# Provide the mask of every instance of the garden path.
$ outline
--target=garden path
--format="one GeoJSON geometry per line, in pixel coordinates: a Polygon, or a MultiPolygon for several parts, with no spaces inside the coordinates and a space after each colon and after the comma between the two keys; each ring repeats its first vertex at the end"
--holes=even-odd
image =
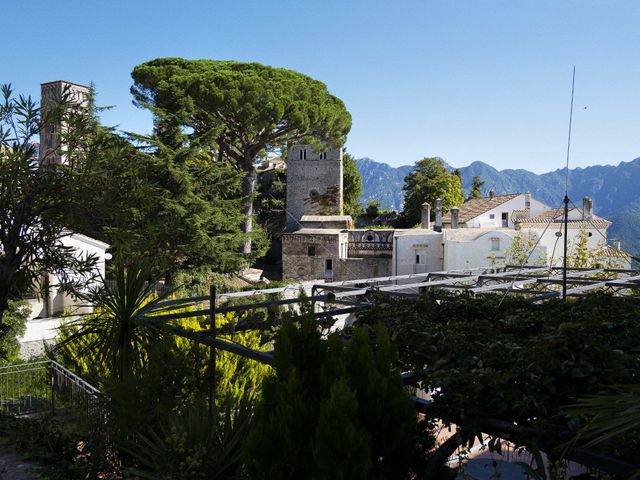
{"type": "Polygon", "coordinates": [[[37,480],[41,477],[37,474],[38,468],[36,465],[28,462],[24,462],[15,455],[0,449],[0,480],[37,480]]]}

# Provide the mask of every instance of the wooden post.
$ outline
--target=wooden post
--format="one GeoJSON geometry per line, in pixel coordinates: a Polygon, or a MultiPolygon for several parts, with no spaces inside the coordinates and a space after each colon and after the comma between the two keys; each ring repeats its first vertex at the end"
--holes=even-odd
{"type": "MultiPolygon", "coordinates": [[[[209,411],[211,416],[214,417],[216,408],[215,402],[216,386],[217,381],[216,372],[216,350],[213,344],[210,347],[210,381],[209,404],[209,411]]],[[[216,339],[216,289],[215,285],[211,285],[210,290],[210,323],[211,335],[214,340],[216,339]]]]}

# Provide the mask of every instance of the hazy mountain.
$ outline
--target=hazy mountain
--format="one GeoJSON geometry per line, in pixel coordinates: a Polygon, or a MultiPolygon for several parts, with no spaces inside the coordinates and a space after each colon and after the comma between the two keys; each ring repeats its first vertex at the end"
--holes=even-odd
{"type": "Polygon", "coordinates": [[[366,206],[368,201],[378,201],[383,209],[401,210],[403,199],[402,188],[405,176],[412,172],[413,166],[403,166],[395,168],[384,163],[380,163],[368,158],[361,158],[356,161],[358,169],[363,179],[363,193],[360,199],[362,204],[366,206]]]}
{"type": "MultiPolygon", "coordinates": [[[[574,205],[581,206],[583,196],[588,195],[593,199],[595,213],[614,222],[609,231],[610,238],[620,238],[625,248],[634,252],[640,252],[640,157],[630,162],[623,162],[616,166],[598,166],[570,169],[568,186],[569,197],[574,205]]],[[[472,178],[477,175],[485,181],[484,189],[486,195],[491,188],[498,194],[529,191],[536,198],[551,206],[561,207],[565,189],[565,171],[561,169],[539,175],[523,169],[514,170],[510,169],[499,171],[487,164],[479,161],[458,169],[461,173],[465,192],[470,190],[472,178]]],[[[363,204],[370,200],[380,201],[382,208],[400,210],[402,206],[404,177],[412,170],[412,166],[391,167],[368,158],[356,160],[363,179],[364,190],[361,199],[363,204]]]]}

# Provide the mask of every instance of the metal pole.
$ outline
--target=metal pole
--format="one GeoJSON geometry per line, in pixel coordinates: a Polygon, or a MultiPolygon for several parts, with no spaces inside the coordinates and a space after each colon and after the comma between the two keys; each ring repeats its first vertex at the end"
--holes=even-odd
{"type": "Polygon", "coordinates": [[[55,413],[55,374],[52,363],[50,363],[49,366],[51,389],[51,401],[52,415],[56,414],[55,413]]]}
{"type": "MultiPolygon", "coordinates": [[[[217,380],[216,375],[216,350],[214,344],[210,344],[210,381],[209,404],[209,411],[211,416],[213,417],[215,412],[215,402],[216,384],[217,380]]],[[[210,290],[210,321],[211,335],[215,341],[216,335],[216,289],[215,285],[211,285],[210,290]]]]}
{"type": "Polygon", "coordinates": [[[568,190],[569,162],[571,141],[572,121],[574,99],[575,83],[575,66],[574,64],[572,75],[571,101],[570,106],[570,111],[568,135],[566,159],[565,180],[564,214],[564,249],[563,272],[563,299],[566,299],[567,285],[567,261],[568,239],[568,203],[569,205],[568,190]]]}
{"type": "Polygon", "coordinates": [[[567,285],[567,265],[568,243],[568,211],[569,199],[567,195],[565,195],[564,200],[564,247],[563,270],[563,299],[566,299],[567,285]]]}

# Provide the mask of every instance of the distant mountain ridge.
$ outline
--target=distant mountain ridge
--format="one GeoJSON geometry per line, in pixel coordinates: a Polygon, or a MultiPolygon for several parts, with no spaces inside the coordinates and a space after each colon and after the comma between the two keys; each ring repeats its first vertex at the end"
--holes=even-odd
{"type": "MultiPolygon", "coordinates": [[[[609,237],[622,239],[624,249],[633,252],[640,252],[640,157],[630,162],[622,162],[616,166],[609,165],[570,169],[568,187],[570,200],[577,206],[581,206],[583,196],[590,196],[594,201],[594,209],[595,213],[614,222],[609,231],[609,237]]],[[[500,171],[483,162],[477,161],[466,167],[457,168],[461,173],[464,191],[468,194],[474,176],[479,176],[485,181],[484,190],[486,195],[491,188],[498,194],[522,192],[531,192],[534,197],[553,207],[561,207],[565,188],[565,170],[561,169],[539,175],[523,169],[508,169],[500,171]]],[[[360,200],[364,205],[371,200],[380,201],[381,208],[397,210],[402,209],[404,177],[413,170],[413,166],[392,167],[368,158],[357,159],[357,165],[363,179],[363,193],[360,200]]]]}

